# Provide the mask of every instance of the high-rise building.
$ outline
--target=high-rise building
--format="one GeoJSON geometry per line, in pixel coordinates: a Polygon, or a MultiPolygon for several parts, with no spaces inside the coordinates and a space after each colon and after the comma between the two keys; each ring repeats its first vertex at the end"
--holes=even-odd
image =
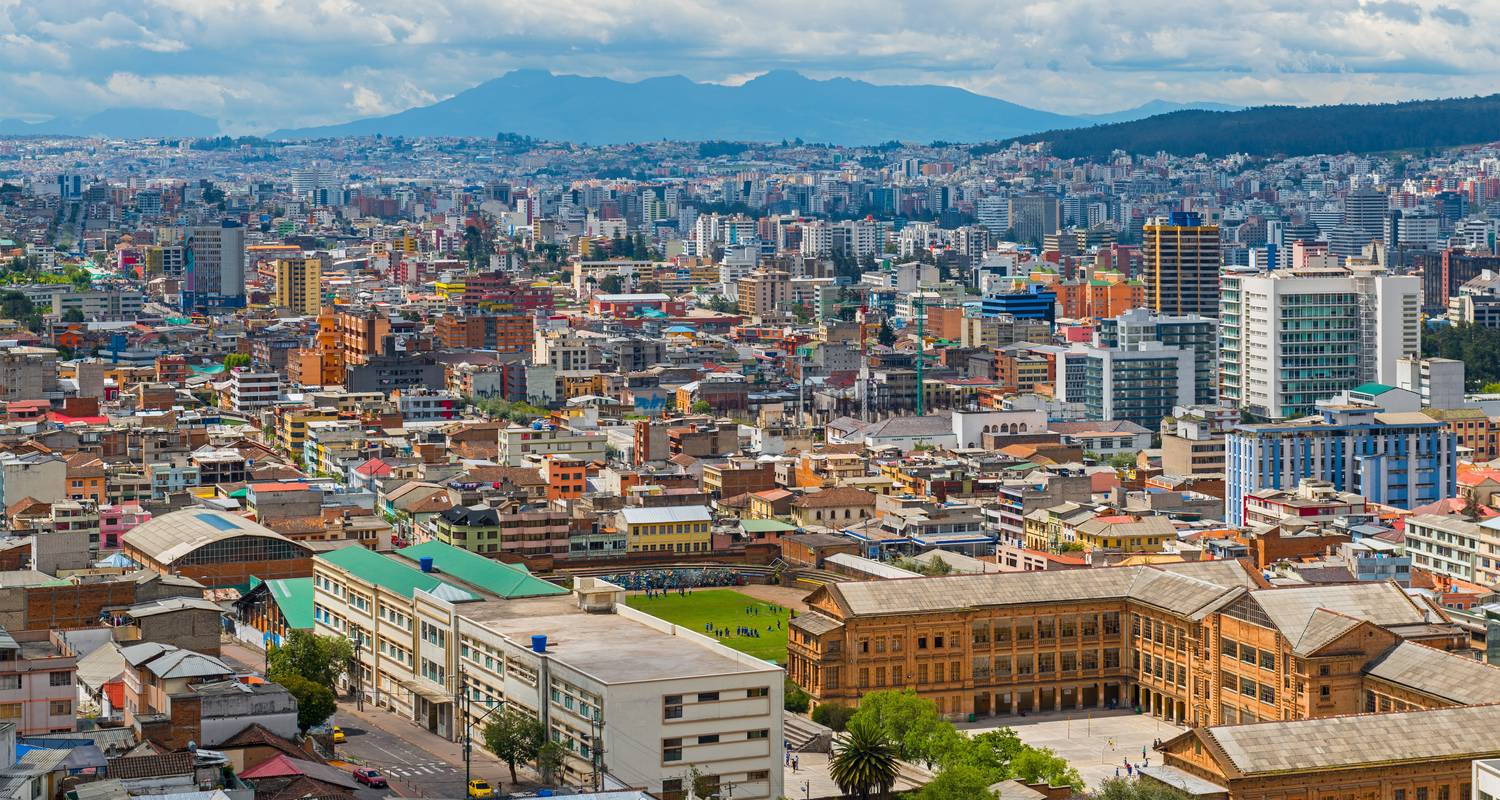
{"type": "Polygon", "coordinates": [[[245,299],[244,263],[245,255],[244,228],[236,221],[226,219],[219,224],[196,226],[189,229],[187,237],[187,264],[182,299],[184,309],[211,307],[242,307],[245,299]]]}
{"type": "Polygon", "coordinates": [[[1089,348],[1084,356],[1082,398],[1069,398],[1083,401],[1089,420],[1127,420],[1150,430],[1158,427],[1163,417],[1170,415],[1175,407],[1192,404],[1195,389],[1193,351],[1176,347],[1168,347],[1156,341],[1145,341],[1127,349],[1089,348]]]}
{"type": "Polygon", "coordinates": [[[1122,350],[1139,350],[1146,342],[1159,342],[1166,347],[1188,350],[1193,353],[1194,370],[1192,404],[1209,405],[1215,403],[1217,395],[1219,347],[1216,321],[1197,315],[1177,317],[1154,314],[1145,309],[1136,308],[1112,318],[1100,319],[1095,339],[1099,345],[1122,350]]]}
{"type": "Polygon", "coordinates": [[[1220,393],[1223,401],[1268,418],[1286,418],[1312,413],[1318,401],[1368,382],[1396,385],[1398,358],[1420,355],[1421,284],[1415,276],[1391,276],[1378,266],[1357,264],[1348,267],[1310,266],[1256,275],[1225,274],[1220,316],[1220,393]]]}
{"type": "Polygon", "coordinates": [[[289,309],[308,316],[316,316],[321,306],[321,260],[317,258],[297,258],[293,259],[280,259],[275,262],[276,277],[273,300],[274,307],[289,309]]]}
{"type": "Polygon", "coordinates": [[[1008,214],[1009,225],[1017,241],[1040,245],[1046,235],[1058,231],[1060,227],[1060,203],[1056,197],[1041,195],[1027,195],[1010,198],[1008,214]]]}
{"type": "Polygon", "coordinates": [[[1381,240],[1384,235],[1385,222],[1389,212],[1389,201],[1385,193],[1370,187],[1363,187],[1350,192],[1344,199],[1343,224],[1356,229],[1367,243],[1372,240],[1381,240]]]}
{"type": "Polygon", "coordinates": [[[790,275],[786,271],[757,269],[737,281],[737,291],[739,311],[757,320],[761,320],[773,317],[780,313],[790,313],[791,291],[790,275]]]}
{"type": "Polygon", "coordinates": [[[1169,217],[1152,219],[1143,227],[1143,250],[1145,269],[1147,307],[1157,312],[1176,315],[1195,314],[1212,317],[1219,313],[1220,274],[1222,255],[1219,226],[1204,224],[1201,215],[1195,212],[1174,212],[1169,217]]]}
{"type": "Polygon", "coordinates": [[[1371,502],[1409,510],[1454,496],[1457,489],[1457,437],[1442,421],[1414,412],[1386,413],[1377,408],[1326,407],[1318,417],[1280,423],[1240,425],[1227,435],[1226,522],[1234,527],[1244,524],[1244,500],[1252,491],[1296,487],[1305,477],[1325,481],[1338,491],[1358,493],[1371,502]]]}

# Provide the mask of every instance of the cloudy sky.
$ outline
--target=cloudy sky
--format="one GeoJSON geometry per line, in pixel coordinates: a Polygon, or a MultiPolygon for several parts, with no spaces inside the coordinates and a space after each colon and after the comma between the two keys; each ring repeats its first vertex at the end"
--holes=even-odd
{"type": "Polygon", "coordinates": [[[851,76],[879,83],[942,83],[1065,114],[1112,111],[1157,98],[1250,104],[1373,101],[1500,92],[1500,46],[1491,34],[1500,19],[1500,0],[1236,0],[1155,0],[1143,4],[1086,0],[586,0],[0,0],[0,117],[76,116],[119,105],[182,108],[218,118],[232,131],[250,131],[341,121],[426,104],[520,66],[628,80],[674,73],[702,81],[739,82],[771,68],[794,68],[814,77],[851,76]]]}

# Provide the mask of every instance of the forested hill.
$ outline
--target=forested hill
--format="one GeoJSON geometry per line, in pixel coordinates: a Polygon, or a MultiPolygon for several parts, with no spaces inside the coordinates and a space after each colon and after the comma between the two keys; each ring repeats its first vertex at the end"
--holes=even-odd
{"type": "Polygon", "coordinates": [[[1055,155],[1066,158],[1105,158],[1114,150],[1148,154],[1163,151],[1178,155],[1206,154],[1214,157],[1241,152],[1256,156],[1287,156],[1451,147],[1500,140],[1500,94],[1482,97],[1415,101],[1388,104],[1315,106],[1311,107],[1265,106],[1235,111],[1183,110],[1133,121],[1074,129],[1061,129],[1023,136],[1010,141],[1051,143],[1055,155]]]}

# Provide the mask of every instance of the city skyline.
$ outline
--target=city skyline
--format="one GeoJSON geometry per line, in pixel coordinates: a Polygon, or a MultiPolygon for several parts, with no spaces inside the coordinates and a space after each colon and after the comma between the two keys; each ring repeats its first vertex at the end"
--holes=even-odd
{"type": "Polygon", "coordinates": [[[33,121],[83,115],[118,106],[189,110],[217,119],[229,134],[342,122],[430,104],[513,69],[528,68],[630,81],[678,73],[696,81],[736,84],[773,69],[795,69],[813,78],[850,77],[880,84],[945,84],[1059,114],[1097,114],[1118,111],[1157,98],[1234,104],[1368,102],[1490,93],[1495,85],[1494,46],[1472,36],[1500,12],[1493,4],[1452,5],[1391,0],[1322,7],[1273,2],[1228,7],[1209,14],[1186,4],[1124,19],[1083,1],[1004,9],[957,0],[938,4],[757,4],[753,9],[705,1],[649,6],[625,2],[542,10],[508,2],[435,2],[416,8],[382,0],[296,7],[252,0],[143,0],[109,4],[0,4],[0,94],[10,99],[5,116],[33,121]]]}

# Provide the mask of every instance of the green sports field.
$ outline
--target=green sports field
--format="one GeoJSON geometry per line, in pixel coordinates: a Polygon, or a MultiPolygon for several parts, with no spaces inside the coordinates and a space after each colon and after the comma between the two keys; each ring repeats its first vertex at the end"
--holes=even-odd
{"type": "Polygon", "coordinates": [[[644,594],[631,595],[626,599],[629,606],[695,632],[712,636],[708,626],[728,634],[714,637],[724,645],[762,659],[784,663],[787,656],[787,637],[786,624],[789,617],[789,611],[729,589],[702,589],[680,597],[674,592],[648,599],[644,594]],[[736,631],[742,626],[759,630],[759,638],[739,635],[736,631]],[[758,609],[759,614],[747,613],[751,608],[758,609]]]}

